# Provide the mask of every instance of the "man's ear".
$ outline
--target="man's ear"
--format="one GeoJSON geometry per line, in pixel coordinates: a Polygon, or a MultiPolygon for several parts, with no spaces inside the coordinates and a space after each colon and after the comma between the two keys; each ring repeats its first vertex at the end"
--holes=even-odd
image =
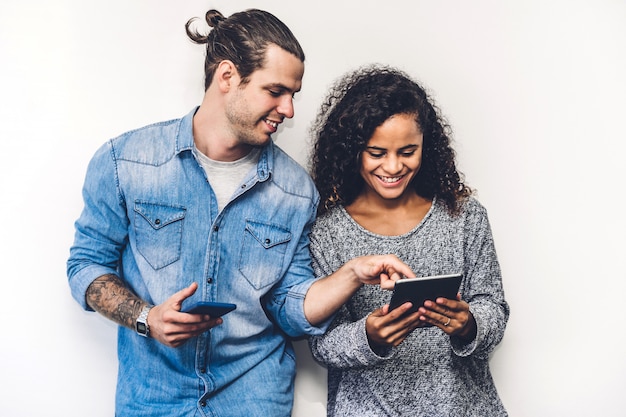
{"type": "Polygon", "coordinates": [[[218,65],[215,72],[214,76],[214,80],[217,84],[219,88],[222,92],[227,92],[231,89],[237,87],[240,83],[240,77],[236,68],[232,61],[228,60],[222,60],[218,65]]]}

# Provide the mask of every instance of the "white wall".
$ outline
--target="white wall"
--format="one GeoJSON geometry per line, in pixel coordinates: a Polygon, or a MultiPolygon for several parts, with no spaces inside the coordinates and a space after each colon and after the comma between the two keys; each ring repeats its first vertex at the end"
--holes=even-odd
{"type": "MultiPolygon", "coordinates": [[[[250,6],[272,11],[292,28],[307,53],[304,87],[296,101],[296,118],[280,131],[276,142],[303,164],[307,157],[306,130],[329,83],[345,71],[363,63],[380,62],[400,66],[429,87],[455,129],[460,166],[489,211],[512,313],[505,339],[492,358],[493,375],[510,416],[623,416],[622,396],[626,387],[626,365],[623,302],[626,285],[623,167],[626,96],[626,2],[618,0],[434,1],[372,1],[358,0],[301,2],[281,0],[224,0],[220,1],[110,0],[106,2],[17,0],[0,3],[0,196],[2,251],[0,361],[0,416],[31,416],[46,410],[48,416],[112,416],[116,370],[115,327],[99,316],[83,312],[71,298],[65,275],[65,263],[73,235],[73,222],[81,210],[80,190],[87,162],[96,148],[110,137],[148,123],[184,115],[202,97],[202,48],[187,41],[183,24],[214,6],[227,15],[250,6]]],[[[307,346],[298,344],[300,367],[294,416],[323,416],[325,403],[324,370],[311,362],[307,346]]]]}

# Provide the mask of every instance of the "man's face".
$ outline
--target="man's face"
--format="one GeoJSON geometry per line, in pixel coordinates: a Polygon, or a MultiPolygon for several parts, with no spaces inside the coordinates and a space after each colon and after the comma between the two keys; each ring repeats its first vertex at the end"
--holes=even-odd
{"type": "Polygon", "coordinates": [[[249,76],[249,83],[235,87],[226,105],[226,114],[233,134],[240,145],[259,146],[267,144],[271,137],[285,118],[292,118],[294,114],[293,99],[294,94],[300,90],[304,71],[304,64],[297,57],[275,45],[269,45],[266,51],[264,67],[255,71],[249,76]]]}

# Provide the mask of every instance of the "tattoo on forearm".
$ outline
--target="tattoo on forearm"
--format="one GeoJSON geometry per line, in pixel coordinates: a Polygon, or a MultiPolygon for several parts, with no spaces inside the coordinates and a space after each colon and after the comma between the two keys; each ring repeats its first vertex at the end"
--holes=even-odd
{"type": "Polygon", "coordinates": [[[89,306],[99,313],[121,325],[131,328],[135,328],[135,321],[139,314],[145,303],[130,290],[119,277],[111,274],[107,274],[96,279],[88,288],[86,294],[86,301],[89,306]]]}

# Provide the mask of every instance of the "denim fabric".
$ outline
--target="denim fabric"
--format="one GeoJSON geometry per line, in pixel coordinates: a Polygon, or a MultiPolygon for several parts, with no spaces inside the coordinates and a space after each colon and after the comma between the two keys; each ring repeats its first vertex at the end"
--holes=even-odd
{"type": "Polygon", "coordinates": [[[291,412],[295,371],[294,351],[286,335],[322,334],[328,323],[320,327],[310,326],[303,313],[303,299],[313,279],[309,251],[309,235],[319,198],[312,181],[303,169],[271,142],[262,150],[256,170],[249,173],[224,210],[218,214],[215,196],[194,154],[192,125],[195,109],[183,118],[152,125],[118,136],[99,149],[89,164],[83,191],[84,209],[76,224],[75,242],[70,251],[68,277],[73,296],[87,310],[85,291],[92,281],[104,274],[118,274],[139,297],[155,305],[163,302],[174,293],[196,281],[200,288],[186,303],[202,300],[235,303],[238,308],[224,317],[224,323],[178,348],[167,347],[152,339],[139,336],[132,330],[120,327],[118,335],[119,364],[116,413],[122,416],[288,416],[291,412]]]}

